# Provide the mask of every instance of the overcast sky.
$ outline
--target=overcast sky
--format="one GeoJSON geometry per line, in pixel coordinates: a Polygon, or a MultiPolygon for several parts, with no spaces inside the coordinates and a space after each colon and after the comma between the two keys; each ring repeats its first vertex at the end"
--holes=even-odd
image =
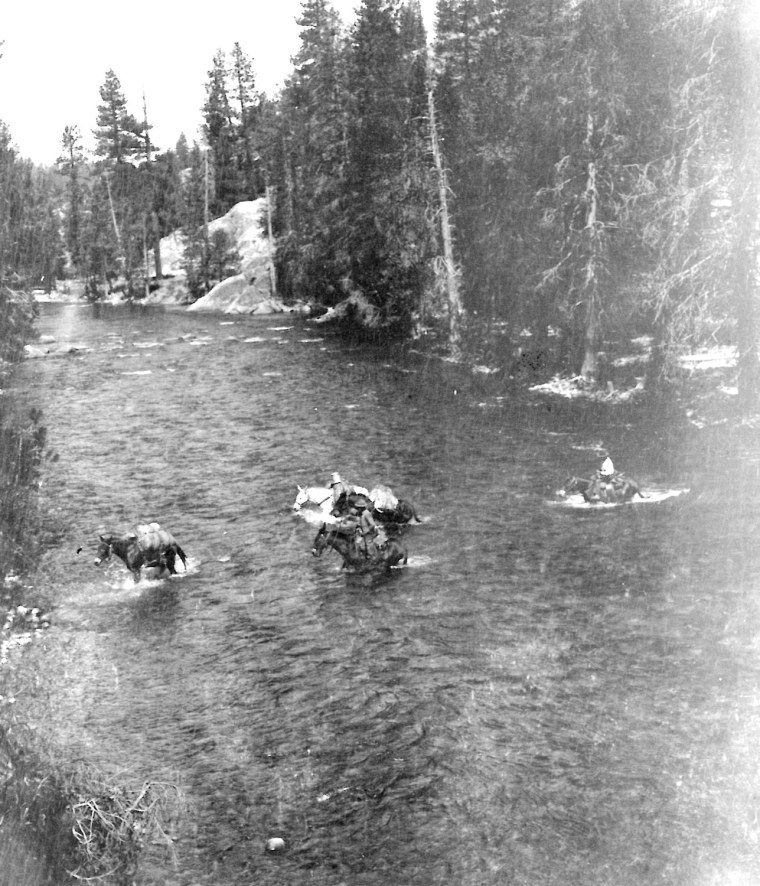
{"type": "MultiPolygon", "coordinates": [[[[41,164],[52,164],[60,152],[61,136],[65,125],[78,125],[89,148],[106,71],[112,68],[120,81],[131,112],[141,120],[144,91],[155,144],[161,149],[173,148],[182,131],[191,143],[197,137],[206,80],[217,48],[230,53],[236,40],[253,62],[258,88],[271,95],[290,71],[290,59],[299,48],[299,30],[295,23],[301,12],[301,0],[212,0],[204,5],[170,0],[132,0],[124,5],[97,0],[6,0],[0,20],[0,119],[8,125],[20,155],[41,164]]],[[[332,0],[333,6],[349,24],[361,0],[332,0]]],[[[431,29],[435,0],[421,0],[427,26],[431,29]]]]}

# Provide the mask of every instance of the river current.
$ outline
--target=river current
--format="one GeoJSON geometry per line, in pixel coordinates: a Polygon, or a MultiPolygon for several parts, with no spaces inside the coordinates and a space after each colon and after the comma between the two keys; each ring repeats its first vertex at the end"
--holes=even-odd
{"type": "Polygon", "coordinates": [[[19,393],[41,408],[51,450],[42,488],[44,508],[62,532],[36,577],[57,599],[53,626],[35,645],[36,666],[66,754],[91,760],[108,772],[178,783],[188,811],[172,835],[176,856],[141,882],[206,886],[313,884],[320,886],[599,886],[760,884],[760,554],[755,543],[760,517],[758,432],[694,427],[675,415],[499,395],[438,361],[347,344],[316,325],[286,316],[238,318],[156,309],[44,304],[37,330],[78,353],[27,361],[14,380],[19,393]],[[315,524],[290,512],[298,484],[325,484],[333,470],[364,486],[386,483],[416,506],[424,522],[405,531],[411,560],[386,578],[347,577],[336,554],[311,555],[315,524]],[[189,556],[189,571],[169,580],[134,583],[121,562],[93,566],[98,533],[156,520],[171,531],[189,556]],[[648,490],[690,490],[665,501],[586,511],[565,507],[555,496],[565,476],[594,471],[600,444],[648,490]],[[284,852],[266,852],[270,837],[282,837],[284,852]]]}

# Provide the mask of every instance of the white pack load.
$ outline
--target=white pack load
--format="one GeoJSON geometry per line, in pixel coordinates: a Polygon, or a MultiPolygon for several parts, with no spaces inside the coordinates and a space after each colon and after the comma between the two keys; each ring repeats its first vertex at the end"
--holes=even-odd
{"type": "Polygon", "coordinates": [[[139,546],[144,550],[158,550],[163,547],[170,545],[174,540],[172,536],[157,523],[154,522],[149,524],[138,524],[135,528],[134,532],[137,538],[139,546]]]}
{"type": "Polygon", "coordinates": [[[378,485],[373,488],[369,494],[369,497],[372,502],[375,509],[381,511],[394,511],[398,505],[398,500],[389,487],[382,485],[378,485]]]}

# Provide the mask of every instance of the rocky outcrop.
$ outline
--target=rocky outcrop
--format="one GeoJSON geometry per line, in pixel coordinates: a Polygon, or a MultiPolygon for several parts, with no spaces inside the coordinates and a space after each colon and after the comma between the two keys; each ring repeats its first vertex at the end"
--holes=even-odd
{"type": "Polygon", "coordinates": [[[266,203],[265,197],[254,201],[247,201],[236,204],[226,215],[209,223],[209,234],[213,235],[217,231],[224,231],[241,257],[240,272],[219,282],[204,296],[189,306],[187,310],[196,312],[213,311],[231,314],[267,314],[291,311],[308,312],[304,305],[288,306],[272,295],[269,245],[264,234],[266,203]]]}
{"type": "MultiPolygon", "coordinates": [[[[254,200],[241,202],[232,207],[225,215],[210,222],[208,228],[209,237],[220,231],[227,235],[228,242],[240,258],[238,273],[219,282],[205,295],[186,307],[190,311],[221,312],[231,314],[267,314],[285,312],[310,313],[309,307],[303,304],[287,305],[271,293],[272,274],[269,243],[265,233],[266,225],[266,197],[254,200]]],[[[139,300],[143,305],[187,305],[189,298],[184,267],[184,241],[181,233],[176,231],[160,240],[161,264],[163,279],[152,282],[151,292],[139,300]]],[[[60,282],[57,292],[49,295],[35,294],[39,300],[62,301],[85,301],[83,281],[60,282]]],[[[119,302],[124,300],[123,292],[114,292],[104,299],[108,301],[119,302]]],[[[150,268],[155,265],[152,251],[149,255],[150,268]]]]}

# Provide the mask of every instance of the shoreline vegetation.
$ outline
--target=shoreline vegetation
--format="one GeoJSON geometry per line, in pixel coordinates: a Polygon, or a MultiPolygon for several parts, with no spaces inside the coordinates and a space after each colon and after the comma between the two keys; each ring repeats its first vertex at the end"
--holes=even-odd
{"type": "MultiPolygon", "coordinates": [[[[34,569],[42,548],[55,540],[56,527],[48,523],[39,506],[39,484],[42,461],[48,456],[42,413],[35,408],[22,408],[4,388],[0,389],[0,773],[0,852],[5,880],[23,886],[61,883],[69,874],[74,880],[129,885],[146,844],[159,844],[172,856],[172,839],[168,833],[182,814],[184,801],[180,787],[169,782],[136,780],[127,773],[104,773],[83,760],[68,760],[63,748],[57,747],[52,736],[23,722],[16,714],[17,697],[37,698],[43,707],[50,704],[36,678],[31,648],[48,633],[53,621],[54,596],[34,585],[34,569]]],[[[24,353],[25,344],[32,336],[36,308],[31,297],[0,288],[0,378],[4,385],[24,353]]]]}

